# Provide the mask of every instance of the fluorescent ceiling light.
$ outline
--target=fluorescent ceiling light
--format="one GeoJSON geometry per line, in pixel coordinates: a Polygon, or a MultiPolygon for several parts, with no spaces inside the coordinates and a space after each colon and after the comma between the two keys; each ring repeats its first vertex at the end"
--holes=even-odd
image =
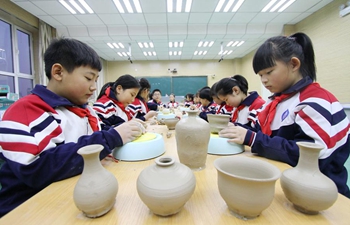
{"type": "Polygon", "coordinates": [[[167,10],[170,14],[173,10],[173,4],[172,0],[167,0],[167,10]]]}
{"type": "Polygon", "coordinates": [[[176,7],[176,12],[180,13],[182,9],[182,0],[177,0],[176,7]]]}
{"type": "Polygon", "coordinates": [[[130,0],[123,0],[124,4],[127,9],[127,10],[129,13],[133,13],[133,10],[129,1],[130,0]]]}
{"type": "Polygon", "coordinates": [[[124,48],[124,45],[120,42],[117,44],[122,48],[124,48]]]}
{"type": "Polygon", "coordinates": [[[198,45],[198,47],[201,47],[203,43],[203,41],[200,41],[198,45]]]}
{"type": "Polygon", "coordinates": [[[192,0],[187,0],[185,10],[185,12],[190,12],[192,3],[192,0]]]}
{"type": "Polygon", "coordinates": [[[85,14],[85,11],[73,0],[69,0],[70,4],[73,5],[73,6],[79,13],[84,14],[85,14]]]}
{"type": "Polygon", "coordinates": [[[278,0],[271,0],[262,10],[261,12],[265,12],[274,4],[276,4],[274,3],[278,0]]]}
{"type": "Polygon", "coordinates": [[[194,55],[197,55],[198,53],[198,51],[196,51],[195,50],[194,55]]]}
{"type": "Polygon", "coordinates": [[[236,46],[239,42],[240,41],[235,41],[232,45],[232,47],[236,46]]]}
{"type": "Polygon", "coordinates": [[[119,49],[120,48],[117,43],[113,43],[114,46],[119,49]]]}
{"type": "Polygon", "coordinates": [[[207,47],[209,43],[208,41],[205,41],[203,45],[203,47],[207,47]]]}
{"type": "Polygon", "coordinates": [[[126,56],[128,55],[124,52],[121,53],[125,56],[126,56]]]}
{"type": "Polygon", "coordinates": [[[225,12],[229,12],[228,11],[231,7],[234,2],[234,0],[229,0],[229,1],[223,11],[225,12]]]}
{"type": "Polygon", "coordinates": [[[241,41],[237,46],[237,47],[241,46],[244,42],[245,41],[241,41]]]}
{"type": "Polygon", "coordinates": [[[184,44],[184,42],[182,40],[180,43],[180,47],[182,48],[184,44]]]}
{"type": "Polygon", "coordinates": [[[154,46],[153,42],[150,42],[149,44],[151,48],[154,48],[154,46]]]}
{"type": "Polygon", "coordinates": [[[286,0],[281,0],[269,11],[272,12],[273,12],[277,10],[286,0]]]}
{"type": "Polygon", "coordinates": [[[152,52],[153,56],[156,56],[156,52],[154,51],[152,52]]]}
{"type": "Polygon", "coordinates": [[[152,54],[149,50],[148,55],[151,56],[152,56],[152,54]]]}
{"type": "Polygon", "coordinates": [[[198,55],[202,55],[203,51],[199,51],[198,55]]]}
{"type": "Polygon", "coordinates": [[[182,51],[180,51],[179,50],[178,55],[181,55],[182,53],[182,51]]]}
{"type": "Polygon", "coordinates": [[[140,42],[138,42],[139,47],[142,48],[144,47],[142,43],[140,42]]]}
{"type": "Polygon", "coordinates": [[[147,42],[142,43],[144,44],[145,48],[149,48],[149,46],[147,42]]]}
{"type": "Polygon", "coordinates": [[[225,46],[229,47],[233,42],[234,41],[231,41],[225,46]]]}
{"type": "Polygon", "coordinates": [[[211,47],[214,43],[214,41],[212,41],[209,43],[209,47],[211,47]]]}
{"type": "Polygon", "coordinates": [[[290,0],[278,10],[278,12],[282,12],[283,11],[293,3],[296,1],[294,0],[290,0]]]}
{"type": "Polygon", "coordinates": [[[174,47],[177,48],[178,46],[178,42],[174,42],[174,47]]]}
{"type": "Polygon", "coordinates": [[[205,51],[204,50],[203,55],[206,55],[207,53],[207,51],[205,51]]]}
{"type": "Polygon", "coordinates": [[[116,53],[121,57],[123,57],[123,55],[119,52],[116,53]]]}
{"type": "Polygon", "coordinates": [[[136,10],[138,13],[142,13],[142,10],[140,5],[139,0],[133,0],[136,10]]]}
{"type": "Polygon", "coordinates": [[[174,51],[174,55],[177,55],[177,51],[174,51]]]}
{"type": "Polygon", "coordinates": [[[172,51],[169,51],[169,55],[171,56],[172,55],[172,51]]]}
{"type": "Polygon", "coordinates": [[[93,11],[87,3],[83,0],[79,0],[79,3],[91,14],[95,13],[93,11]]]}
{"type": "Polygon", "coordinates": [[[173,47],[173,43],[171,42],[169,42],[169,47],[172,48],[173,47]]]}
{"type": "Polygon", "coordinates": [[[215,9],[215,12],[219,12],[221,9],[225,1],[226,0],[220,0],[218,4],[215,9]]]}
{"type": "Polygon", "coordinates": [[[114,47],[111,43],[107,43],[107,44],[110,48],[114,49],[114,47]]]}
{"type": "Polygon", "coordinates": [[[71,8],[64,0],[59,0],[59,1],[67,10],[73,14],[77,14],[76,13],[75,9],[74,11],[73,8],[71,8]]]}
{"type": "Polygon", "coordinates": [[[238,2],[234,7],[232,11],[233,12],[237,12],[239,8],[240,8],[244,1],[245,0],[239,0],[238,2]]]}
{"type": "Polygon", "coordinates": [[[230,50],[227,54],[229,55],[230,54],[234,51],[232,50],[230,50]]]}
{"type": "Polygon", "coordinates": [[[119,1],[120,0],[113,0],[113,1],[117,8],[120,13],[125,13],[125,12],[119,1]]]}
{"type": "Polygon", "coordinates": [[[147,56],[147,52],[143,52],[144,55],[147,56]]]}

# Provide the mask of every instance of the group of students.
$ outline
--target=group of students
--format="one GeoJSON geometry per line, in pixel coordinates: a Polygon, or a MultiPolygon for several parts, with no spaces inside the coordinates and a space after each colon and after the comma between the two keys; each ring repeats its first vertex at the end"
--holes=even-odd
{"type": "MultiPolygon", "coordinates": [[[[111,153],[113,149],[134,140],[145,132],[141,122],[155,115],[141,110],[153,105],[147,103],[150,88],[145,80],[138,80],[127,74],[115,82],[106,84],[92,108],[87,104],[88,100],[96,90],[96,82],[102,67],[99,57],[94,50],[82,42],[72,39],[61,38],[53,41],[44,54],[45,72],[49,81],[47,86],[36,85],[31,94],[18,100],[6,111],[0,124],[0,210],[0,217],[4,215],[50,184],[82,173],[83,159],[77,152],[79,148],[91,144],[100,144],[105,146],[100,155],[101,160],[111,153]]],[[[349,189],[346,184],[348,176],[344,164],[349,155],[350,148],[349,133],[350,128],[349,121],[341,105],[333,95],[316,83],[316,73],[312,43],[305,33],[297,33],[288,37],[280,36],[270,38],[259,47],[255,54],[253,61],[254,72],[259,75],[262,83],[273,94],[265,104],[256,92],[248,92],[248,84],[244,78],[238,75],[231,78],[224,78],[211,87],[203,87],[199,93],[201,116],[204,120],[208,112],[212,111],[232,114],[231,123],[218,134],[229,141],[250,146],[252,152],[267,158],[284,162],[292,166],[297,164],[299,156],[297,141],[309,141],[325,146],[319,156],[319,166],[321,171],[335,182],[340,193],[350,198],[349,189]]],[[[191,104],[191,96],[185,96],[189,107],[196,107],[199,103],[191,104]]]]}

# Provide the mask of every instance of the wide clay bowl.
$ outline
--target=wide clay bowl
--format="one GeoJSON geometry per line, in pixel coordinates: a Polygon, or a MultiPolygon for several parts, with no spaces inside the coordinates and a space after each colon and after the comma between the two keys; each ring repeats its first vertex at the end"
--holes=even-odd
{"type": "Polygon", "coordinates": [[[230,120],[230,115],[220,114],[207,114],[207,118],[210,125],[210,129],[211,133],[217,134],[219,132],[224,128],[227,127],[228,123],[230,120]]]}
{"type": "Polygon", "coordinates": [[[176,125],[179,121],[179,118],[175,117],[176,118],[161,119],[161,122],[167,126],[169,130],[174,130],[176,125]]]}
{"type": "Polygon", "coordinates": [[[222,157],[215,160],[214,163],[218,173],[218,187],[220,194],[226,203],[230,211],[237,217],[245,220],[254,218],[260,215],[262,211],[270,205],[274,197],[276,180],[280,178],[281,172],[277,167],[267,162],[257,159],[250,158],[245,156],[231,156],[227,157],[222,157]]]}

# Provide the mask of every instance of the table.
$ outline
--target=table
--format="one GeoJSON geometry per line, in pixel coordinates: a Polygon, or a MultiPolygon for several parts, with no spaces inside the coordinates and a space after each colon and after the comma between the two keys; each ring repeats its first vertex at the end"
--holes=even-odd
{"type": "MultiPolygon", "coordinates": [[[[140,224],[234,224],[302,224],[349,224],[350,200],[339,193],[338,198],[334,205],[316,215],[306,215],[296,211],[284,195],[278,179],[276,183],[276,188],[274,200],[268,208],[264,210],[260,216],[252,220],[244,221],[233,216],[228,209],[218,190],[217,183],[217,172],[213,164],[214,159],[226,156],[208,155],[205,169],[200,171],[194,171],[197,182],[195,192],[179,213],[168,217],[161,217],[153,214],[141,200],[137,194],[136,185],[137,178],[141,171],[148,166],[154,164],[154,159],[136,162],[125,162],[121,161],[117,163],[107,158],[102,161],[103,166],[114,174],[119,184],[119,189],[114,207],[111,211],[101,217],[93,219],[85,217],[76,207],[73,200],[73,191],[79,176],[74,177],[52,184],[0,219],[0,224],[27,224],[48,224],[53,225],[72,224],[76,225],[83,224],[125,224],[129,225],[140,224]]],[[[175,130],[170,131],[163,125],[149,125],[147,131],[161,133],[165,141],[165,154],[175,157],[176,161],[179,161],[176,150],[175,130]],[[172,135],[169,139],[166,134],[172,135]]],[[[291,167],[286,164],[256,156],[247,149],[241,156],[258,158],[276,166],[282,171],[291,167]]]]}

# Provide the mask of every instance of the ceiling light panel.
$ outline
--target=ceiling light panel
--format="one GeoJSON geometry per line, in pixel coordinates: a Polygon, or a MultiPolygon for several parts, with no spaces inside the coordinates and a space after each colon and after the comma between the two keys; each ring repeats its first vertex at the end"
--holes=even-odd
{"type": "Polygon", "coordinates": [[[142,9],[140,5],[139,0],[113,0],[113,1],[119,12],[120,13],[142,13],[142,9]]]}
{"type": "Polygon", "coordinates": [[[92,9],[90,7],[85,1],[86,0],[77,0],[79,1],[73,0],[59,0],[59,1],[70,13],[75,14],[80,13],[78,14],[83,14],[90,13],[90,14],[94,13],[92,9]]]}
{"type": "Polygon", "coordinates": [[[167,0],[167,12],[172,13],[176,13],[187,12],[187,13],[191,11],[192,1],[193,0],[167,0]]]}
{"type": "Polygon", "coordinates": [[[238,10],[244,2],[246,0],[237,0],[239,1],[231,0],[220,0],[217,5],[215,9],[215,12],[234,12],[238,11],[238,10]]]}
{"type": "Polygon", "coordinates": [[[276,11],[281,12],[285,10],[287,8],[293,3],[296,1],[294,0],[271,0],[262,10],[261,12],[265,12],[269,11],[270,12],[274,12],[276,11]]]}

